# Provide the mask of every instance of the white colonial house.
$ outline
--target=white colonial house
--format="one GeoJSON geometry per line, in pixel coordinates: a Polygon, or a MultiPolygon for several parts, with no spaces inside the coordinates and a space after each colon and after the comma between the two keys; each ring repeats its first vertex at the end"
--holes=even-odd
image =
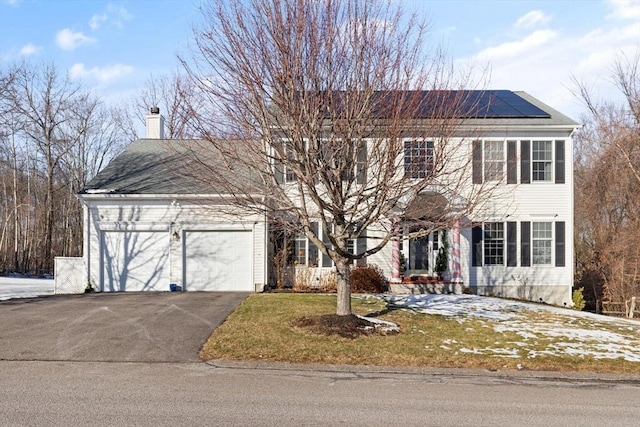
{"type": "MultiPolygon", "coordinates": [[[[445,276],[448,287],[435,289],[455,291],[468,286],[474,293],[526,299],[570,306],[573,281],[573,192],[572,135],[578,125],[567,117],[524,92],[486,91],[484,99],[491,99],[482,116],[468,120],[457,137],[466,142],[472,165],[470,186],[496,185],[495,198],[488,201],[472,215],[457,222],[451,229],[415,239],[396,240],[366,259],[366,263],[375,264],[382,268],[395,291],[416,291],[424,278],[435,276],[436,255],[445,237],[450,248],[445,276]]],[[[79,197],[85,206],[84,259],[86,280],[96,291],[166,291],[173,289],[192,291],[259,291],[273,282],[270,230],[265,216],[247,211],[234,212],[223,190],[212,188],[181,169],[181,148],[190,141],[163,139],[163,118],[155,111],[147,117],[147,138],[136,140],[93,179],[79,197]]],[[[304,238],[296,239],[293,260],[298,267],[332,269],[332,262],[304,238]]],[[[433,146],[426,138],[418,152],[425,156],[433,155],[433,146]]],[[[359,252],[368,246],[367,238],[352,243],[359,252]]],[[[416,159],[405,158],[405,168],[416,159]]]]}

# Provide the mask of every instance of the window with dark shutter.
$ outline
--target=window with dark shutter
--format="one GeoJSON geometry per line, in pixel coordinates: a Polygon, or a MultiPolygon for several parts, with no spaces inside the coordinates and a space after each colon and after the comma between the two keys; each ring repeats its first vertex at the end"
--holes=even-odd
{"type": "Polygon", "coordinates": [[[357,155],[356,174],[356,184],[364,184],[366,180],[367,147],[366,142],[363,141],[359,143],[357,155]]]}
{"type": "MultiPolygon", "coordinates": [[[[331,267],[333,266],[333,262],[329,256],[324,254],[322,254],[322,267],[331,267]]],[[[332,248],[332,246],[327,235],[327,234],[323,228],[322,242],[326,245],[328,249],[332,248]]],[[[333,229],[332,224],[328,224],[330,231],[333,229]]]]}
{"type": "Polygon", "coordinates": [[[516,141],[507,141],[507,184],[517,184],[517,152],[516,141]]]}
{"type": "MultiPolygon", "coordinates": [[[[365,252],[367,248],[367,240],[366,235],[364,232],[358,237],[356,242],[357,254],[360,254],[365,252]]],[[[367,261],[366,258],[361,258],[356,261],[356,265],[361,266],[365,266],[367,261]]]]}
{"type": "Polygon", "coordinates": [[[517,222],[507,222],[507,266],[517,266],[517,222]]]}
{"type": "Polygon", "coordinates": [[[472,141],[472,180],[473,184],[481,184],[483,181],[483,176],[482,153],[482,143],[480,140],[472,141]]]}
{"type": "Polygon", "coordinates": [[[555,140],[555,184],[561,184],[565,183],[565,140],[555,140]]]}
{"type": "Polygon", "coordinates": [[[555,267],[565,267],[565,222],[560,221],[555,223],[555,267]]]}
{"type": "Polygon", "coordinates": [[[530,238],[531,240],[530,231],[531,226],[529,222],[521,222],[521,266],[526,267],[531,266],[531,261],[530,238]]]}
{"type": "Polygon", "coordinates": [[[521,168],[520,166],[521,182],[523,184],[530,184],[530,159],[531,155],[530,150],[530,141],[524,139],[521,143],[521,168]]]}
{"type": "MultiPolygon", "coordinates": [[[[308,245],[308,267],[317,267],[319,263],[319,252],[317,246],[309,240],[308,245]]],[[[312,233],[318,236],[318,223],[313,221],[310,226],[312,233]]]]}
{"type": "Polygon", "coordinates": [[[482,244],[482,238],[483,232],[481,226],[476,226],[472,228],[472,266],[476,267],[477,266],[482,266],[483,255],[482,244]]]}

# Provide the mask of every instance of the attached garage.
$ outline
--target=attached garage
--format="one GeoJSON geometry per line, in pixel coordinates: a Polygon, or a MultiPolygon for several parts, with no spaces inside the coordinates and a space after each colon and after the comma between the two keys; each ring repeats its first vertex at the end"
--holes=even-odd
{"type": "Polygon", "coordinates": [[[186,291],[254,291],[253,271],[251,267],[253,263],[253,232],[249,230],[233,230],[223,231],[218,230],[214,231],[184,231],[184,282],[186,291]]]}
{"type": "MultiPolygon", "coordinates": [[[[169,292],[173,283],[185,291],[234,291],[253,292],[262,290],[267,282],[267,222],[264,214],[234,206],[232,196],[225,197],[224,188],[217,188],[199,178],[184,162],[185,158],[191,160],[192,148],[207,147],[199,141],[146,138],[136,140],[91,180],[78,196],[84,205],[84,254],[86,270],[86,285],[100,292],[149,291],[169,292]]],[[[217,170],[219,159],[215,153],[203,152],[202,161],[212,162],[206,173],[217,170]]]]}
{"type": "Polygon", "coordinates": [[[102,235],[101,253],[102,277],[102,291],[164,291],[169,290],[169,248],[170,236],[168,232],[148,231],[104,231],[102,235]]]}

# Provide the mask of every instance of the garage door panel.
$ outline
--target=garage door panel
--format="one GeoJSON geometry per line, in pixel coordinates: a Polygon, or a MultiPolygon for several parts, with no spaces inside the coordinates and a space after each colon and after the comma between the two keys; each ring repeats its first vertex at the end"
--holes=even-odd
{"type": "Polygon", "coordinates": [[[103,286],[103,291],[164,291],[169,289],[169,236],[167,232],[114,231],[104,233],[102,246],[103,286]]]}
{"type": "Polygon", "coordinates": [[[252,231],[187,231],[185,235],[185,278],[186,290],[193,291],[250,291],[253,287],[252,260],[252,231]]]}

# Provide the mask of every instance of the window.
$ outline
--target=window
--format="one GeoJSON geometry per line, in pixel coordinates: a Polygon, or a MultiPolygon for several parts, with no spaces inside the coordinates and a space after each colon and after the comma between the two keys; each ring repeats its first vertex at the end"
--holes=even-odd
{"type": "Polygon", "coordinates": [[[294,253],[293,260],[295,265],[307,265],[307,239],[305,235],[301,233],[296,235],[294,242],[294,253]]]}
{"type": "Polygon", "coordinates": [[[504,265],[504,223],[484,223],[484,265],[504,265]]]}
{"type": "Polygon", "coordinates": [[[552,222],[532,222],[532,261],[533,265],[551,265],[552,255],[552,222]]]}
{"type": "Polygon", "coordinates": [[[553,151],[552,153],[552,141],[532,141],[532,181],[551,181],[552,179],[553,151]]]}
{"type": "Polygon", "coordinates": [[[412,179],[420,179],[429,177],[433,173],[434,159],[434,147],[432,141],[404,141],[404,164],[405,176],[406,176],[412,179]]]}
{"type": "Polygon", "coordinates": [[[484,181],[499,181],[503,179],[504,169],[504,141],[484,141],[484,181]]]}

